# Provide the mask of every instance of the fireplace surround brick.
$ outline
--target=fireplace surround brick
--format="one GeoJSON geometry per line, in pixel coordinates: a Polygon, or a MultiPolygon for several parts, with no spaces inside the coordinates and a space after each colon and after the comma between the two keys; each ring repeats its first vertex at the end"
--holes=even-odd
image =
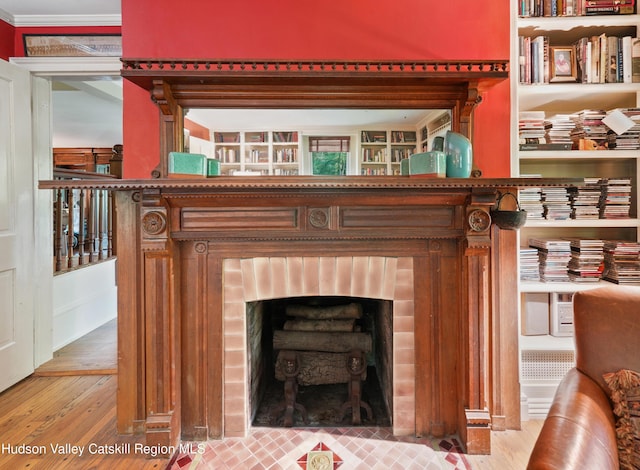
{"type": "Polygon", "coordinates": [[[393,432],[397,435],[415,435],[415,367],[413,301],[413,259],[408,257],[351,256],[333,256],[323,257],[311,256],[307,257],[264,257],[240,259],[225,259],[223,267],[224,293],[223,325],[224,329],[224,435],[230,437],[246,436],[250,426],[250,409],[248,389],[249,376],[247,354],[246,302],[279,298],[310,296],[346,296],[389,300],[393,301],[393,408],[392,412],[393,432]]]}

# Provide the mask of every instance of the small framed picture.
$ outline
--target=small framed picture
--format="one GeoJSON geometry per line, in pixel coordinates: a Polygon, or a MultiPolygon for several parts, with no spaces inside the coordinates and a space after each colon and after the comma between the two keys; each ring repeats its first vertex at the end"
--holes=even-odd
{"type": "Polygon", "coordinates": [[[550,47],[550,82],[554,83],[559,82],[577,82],[576,60],[575,47],[571,46],[562,46],[560,47],[550,47]]]}

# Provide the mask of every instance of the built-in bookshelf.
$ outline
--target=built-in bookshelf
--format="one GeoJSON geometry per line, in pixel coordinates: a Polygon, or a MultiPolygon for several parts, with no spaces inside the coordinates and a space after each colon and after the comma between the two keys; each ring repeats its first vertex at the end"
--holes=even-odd
{"type": "Polygon", "coordinates": [[[391,131],[390,159],[391,165],[391,174],[400,174],[400,162],[404,159],[408,158],[416,152],[417,140],[417,131],[391,131]]]}
{"type": "Polygon", "coordinates": [[[300,150],[299,133],[296,131],[291,131],[281,132],[272,132],[272,148],[273,174],[278,175],[295,175],[300,173],[300,150]]]}
{"type": "Polygon", "coordinates": [[[425,125],[420,128],[420,147],[419,145],[420,152],[427,152],[429,149],[429,136],[428,129],[426,125],[425,125]]]}
{"type": "Polygon", "coordinates": [[[221,162],[221,171],[223,175],[245,174],[268,175],[295,175],[300,174],[300,165],[301,145],[298,131],[239,131],[235,132],[213,132],[214,152],[215,157],[221,162]]]}
{"type": "Polygon", "coordinates": [[[417,139],[417,132],[414,130],[361,130],[360,135],[360,174],[377,176],[386,175],[400,175],[400,161],[416,153],[417,139]]]}
{"type": "MultiPolygon", "coordinates": [[[[624,130],[625,125],[637,119],[640,78],[632,75],[633,46],[637,41],[640,19],[636,13],[595,15],[595,10],[587,12],[585,2],[533,2],[512,0],[516,26],[512,44],[512,63],[520,65],[512,76],[512,176],[582,177],[593,185],[587,198],[601,204],[590,208],[575,203],[576,190],[544,195],[544,190],[520,193],[520,202],[525,204],[529,216],[526,224],[519,232],[521,252],[521,276],[527,271],[526,265],[537,253],[528,253],[534,240],[620,240],[638,243],[638,181],[640,174],[640,130],[634,126],[624,130]],[[602,202],[607,196],[602,193],[610,181],[620,182],[621,206],[608,213],[602,202]],[[534,4],[555,6],[556,10],[527,10],[534,4]],[[618,121],[624,124],[614,132],[618,121]]],[[[562,373],[574,364],[572,337],[559,335],[552,315],[560,298],[568,298],[576,291],[617,283],[575,273],[562,278],[549,274],[549,280],[524,277],[519,281],[521,334],[520,341],[521,385],[525,403],[522,413],[533,417],[545,417],[562,373]]],[[[569,259],[579,253],[574,244],[569,259]]],[[[541,272],[538,266],[530,272],[541,272]]]]}

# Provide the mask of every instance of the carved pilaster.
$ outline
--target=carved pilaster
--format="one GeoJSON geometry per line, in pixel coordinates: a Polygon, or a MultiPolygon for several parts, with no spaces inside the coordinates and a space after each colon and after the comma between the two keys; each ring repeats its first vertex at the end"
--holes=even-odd
{"type": "Polygon", "coordinates": [[[466,233],[467,245],[465,252],[467,280],[467,332],[468,345],[467,358],[470,372],[467,390],[465,416],[466,426],[460,430],[468,453],[483,453],[490,448],[490,424],[488,419],[488,392],[490,388],[487,377],[489,369],[489,337],[490,299],[487,295],[490,290],[491,217],[490,208],[495,202],[495,191],[491,190],[472,191],[470,203],[466,207],[468,228],[466,233]],[[481,427],[476,421],[479,415],[487,417],[481,427]]]}
{"type": "Polygon", "coordinates": [[[180,373],[177,348],[180,342],[178,337],[179,325],[177,316],[179,299],[179,291],[176,287],[177,268],[175,243],[170,239],[168,228],[168,213],[166,207],[154,191],[144,191],[142,198],[142,206],[140,212],[140,222],[141,246],[143,258],[142,274],[145,288],[143,301],[145,334],[146,378],[145,376],[146,426],[147,444],[166,445],[175,445],[179,437],[179,394],[180,390],[178,386],[180,373]]]}
{"type": "Polygon", "coordinates": [[[181,388],[182,401],[181,405],[182,439],[195,440],[207,440],[209,427],[207,412],[210,407],[214,406],[209,399],[213,386],[209,387],[209,382],[215,380],[222,381],[221,364],[213,364],[207,361],[208,342],[209,336],[213,334],[213,326],[209,322],[213,322],[216,317],[207,310],[222,301],[220,297],[221,288],[209,289],[210,277],[216,274],[209,271],[208,241],[190,241],[184,243],[181,249],[180,257],[183,275],[180,280],[181,292],[193,292],[199,295],[182,295],[181,300],[181,323],[190,327],[181,329],[181,365],[182,369],[181,388]],[[217,369],[210,375],[210,367],[217,369]]]}

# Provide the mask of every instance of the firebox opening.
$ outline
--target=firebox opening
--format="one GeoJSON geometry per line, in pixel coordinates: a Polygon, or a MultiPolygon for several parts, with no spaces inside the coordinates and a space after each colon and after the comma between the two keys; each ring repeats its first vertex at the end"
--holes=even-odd
{"type": "MultiPolygon", "coordinates": [[[[247,326],[249,373],[249,410],[253,426],[376,426],[391,426],[393,405],[393,328],[392,301],[366,298],[321,296],[265,300],[247,303],[247,326]],[[313,345],[317,342],[331,343],[329,350],[346,339],[362,340],[370,337],[370,350],[364,354],[366,365],[366,377],[358,384],[348,379],[343,381],[344,375],[353,378],[346,366],[348,360],[334,353],[316,352],[313,345]],[[303,369],[289,383],[283,375],[282,356],[278,362],[278,355],[283,352],[282,344],[288,342],[290,330],[294,330],[292,348],[306,349],[293,353],[296,358],[303,357],[303,369]],[[290,315],[300,310],[318,312],[324,318],[336,311],[350,311],[354,308],[361,310],[361,317],[351,319],[328,320],[331,326],[318,319],[305,319],[301,328],[299,318],[290,315]],[[286,396],[291,397],[291,389],[295,389],[295,402],[306,410],[306,421],[299,407],[293,412],[292,421],[285,418],[286,396]],[[355,421],[351,404],[359,401],[352,396],[361,387],[360,422],[355,421]],[[318,366],[306,367],[318,360],[318,366]],[[353,339],[345,330],[354,332],[353,339]],[[324,329],[341,331],[335,333],[324,329]],[[274,333],[277,337],[274,348],[274,333]]],[[[326,349],[321,345],[318,350],[326,349]]]]}

